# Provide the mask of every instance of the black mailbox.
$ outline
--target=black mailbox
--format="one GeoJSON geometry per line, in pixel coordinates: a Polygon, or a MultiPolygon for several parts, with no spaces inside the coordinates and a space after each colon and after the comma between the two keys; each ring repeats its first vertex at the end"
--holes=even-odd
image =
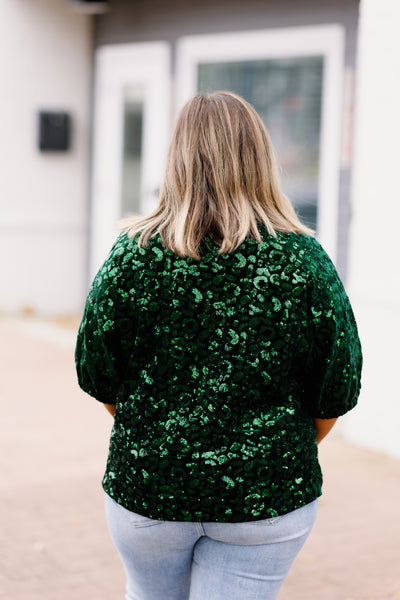
{"type": "Polygon", "coordinates": [[[41,151],[66,151],[70,149],[71,133],[71,119],[70,114],[66,112],[44,111],[39,111],[39,147],[41,151]]]}

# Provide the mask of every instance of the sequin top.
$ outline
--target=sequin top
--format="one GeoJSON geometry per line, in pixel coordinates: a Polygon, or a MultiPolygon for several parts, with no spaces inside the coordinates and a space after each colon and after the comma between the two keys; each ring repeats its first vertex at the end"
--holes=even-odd
{"type": "Polygon", "coordinates": [[[320,244],[312,237],[301,234],[279,234],[276,239],[264,232],[261,245],[249,238],[233,253],[218,255],[218,247],[205,240],[202,259],[182,258],[166,249],[157,235],[146,247],[138,248],[137,238],[129,239],[125,233],[120,235],[90,289],[77,340],[76,361],[79,385],[99,401],[117,405],[103,485],[106,492],[125,508],[154,519],[188,521],[238,522],[258,520],[284,514],[312,501],[321,494],[322,477],[318,457],[313,417],[332,418],[343,414],[355,406],[360,389],[361,349],[352,309],[335,268],[320,244]]]}

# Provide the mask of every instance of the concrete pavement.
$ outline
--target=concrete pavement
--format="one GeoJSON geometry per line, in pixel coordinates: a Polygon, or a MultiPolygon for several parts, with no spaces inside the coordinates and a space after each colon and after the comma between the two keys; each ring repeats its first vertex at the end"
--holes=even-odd
{"type": "MultiPolygon", "coordinates": [[[[102,406],[81,392],[76,383],[73,358],[75,330],[32,319],[4,319],[0,320],[0,400],[1,404],[0,439],[0,598],[10,600],[120,600],[124,597],[124,575],[117,556],[108,535],[103,512],[103,498],[100,483],[105,463],[111,419],[102,406]]],[[[316,525],[282,589],[279,600],[400,600],[400,462],[348,444],[332,433],[321,445],[321,461],[325,477],[324,490],[316,525]]]]}

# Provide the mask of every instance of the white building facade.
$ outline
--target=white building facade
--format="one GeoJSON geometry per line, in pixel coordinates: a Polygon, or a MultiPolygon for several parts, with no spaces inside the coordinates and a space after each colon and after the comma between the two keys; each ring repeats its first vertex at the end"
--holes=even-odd
{"type": "Polygon", "coordinates": [[[0,265],[1,276],[0,311],[17,312],[22,310],[46,314],[65,314],[79,311],[87,285],[88,215],[92,59],[92,22],[90,17],[72,12],[64,0],[0,0],[0,66],[1,82],[0,105],[0,265]],[[65,111],[71,115],[71,148],[67,151],[40,151],[38,145],[39,111],[65,111]]]}
{"type": "Polygon", "coordinates": [[[400,124],[400,80],[395,74],[400,73],[400,38],[398,34],[398,25],[400,21],[400,3],[395,0],[362,0],[360,10],[359,40],[354,153],[353,158],[352,215],[348,286],[357,318],[364,352],[363,386],[359,407],[344,419],[344,433],[348,439],[400,459],[400,392],[397,378],[400,361],[400,256],[398,228],[400,221],[400,193],[398,185],[400,124]]]}
{"type": "Polygon", "coordinates": [[[396,435],[400,416],[400,399],[395,380],[400,329],[400,283],[396,227],[400,205],[396,183],[398,157],[400,88],[396,75],[400,70],[400,40],[396,28],[400,18],[399,0],[352,0],[326,0],[322,2],[285,0],[277,2],[193,0],[186,8],[177,0],[166,3],[113,0],[109,12],[97,18],[74,12],[67,0],[1,0],[0,42],[1,104],[0,253],[2,280],[0,311],[32,310],[40,314],[76,314],[81,310],[87,286],[115,237],[117,219],[132,212],[147,212],[156,204],[169,137],[177,111],[185,99],[199,89],[232,88],[251,100],[266,121],[283,165],[283,184],[303,217],[316,227],[318,236],[334,260],[351,296],[366,356],[360,405],[340,422],[341,432],[352,441],[400,458],[400,437],[396,435]],[[72,141],[70,151],[40,151],[37,145],[39,110],[64,110],[72,117],[72,141]]]}

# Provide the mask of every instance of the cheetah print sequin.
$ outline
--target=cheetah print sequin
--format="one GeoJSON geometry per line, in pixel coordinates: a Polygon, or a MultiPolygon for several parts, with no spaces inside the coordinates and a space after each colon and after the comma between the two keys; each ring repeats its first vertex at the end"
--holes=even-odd
{"type": "Polygon", "coordinates": [[[310,502],[321,494],[322,477],[318,460],[313,417],[331,418],[341,415],[355,406],[360,389],[361,349],[351,306],[333,264],[317,241],[310,236],[280,233],[276,239],[264,233],[262,245],[248,238],[235,253],[220,255],[210,240],[205,240],[202,260],[180,257],[165,249],[157,235],[146,248],[139,248],[136,240],[121,234],[96,277],[88,297],[77,340],[76,363],[80,386],[100,401],[117,405],[103,487],[107,493],[126,508],[154,519],[231,522],[257,520],[283,514],[310,502]]]}

